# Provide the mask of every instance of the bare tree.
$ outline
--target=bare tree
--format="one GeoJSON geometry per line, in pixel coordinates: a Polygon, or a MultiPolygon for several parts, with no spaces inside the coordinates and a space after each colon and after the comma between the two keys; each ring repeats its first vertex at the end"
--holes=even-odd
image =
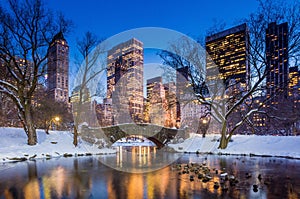
{"type": "Polygon", "coordinates": [[[12,99],[18,110],[18,116],[28,137],[28,145],[34,145],[37,143],[37,139],[35,127],[32,115],[33,97],[35,91],[40,77],[44,74],[47,63],[48,48],[54,35],[61,30],[63,30],[67,27],[66,20],[62,21],[62,18],[57,18],[46,8],[41,0],[28,0],[24,1],[8,0],[6,5],[2,4],[0,8],[0,49],[1,67],[4,67],[9,77],[5,79],[1,77],[0,82],[0,91],[10,98],[12,99]]]}
{"type": "MultiPolygon", "coordinates": [[[[223,20],[220,20],[215,18],[214,20],[213,18],[213,23],[210,28],[206,31],[206,35],[209,36],[210,36],[217,33],[222,31],[225,30],[226,24],[223,20]]],[[[202,43],[205,44],[205,42],[202,43]]]]}
{"type": "Polygon", "coordinates": [[[266,126],[269,132],[273,134],[282,135],[293,135],[293,131],[297,130],[295,125],[299,120],[300,113],[299,108],[300,103],[294,102],[298,100],[298,97],[290,96],[290,97],[286,99],[283,95],[283,94],[278,92],[276,96],[277,97],[276,101],[276,105],[274,105],[268,101],[266,104],[265,108],[261,108],[260,114],[265,117],[266,121],[266,126]]]}
{"type": "MultiPolygon", "coordinates": [[[[232,82],[225,88],[223,82],[219,80],[207,81],[202,74],[205,74],[204,68],[206,63],[202,60],[213,61],[202,57],[205,55],[199,47],[189,40],[184,38],[170,46],[170,51],[163,51],[160,55],[166,64],[176,69],[182,67],[188,66],[189,70],[189,77],[194,91],[200,103],[210,106],[211,113],[210,114],[212,118],[219,122],[221,126],[221,137],[219,147],[221,149],[225,149],[234,133],[245,123],[251,124],[250,118],[255,113],[265,113],[263,104],[255,107],[245,108],[247,101],[251,100],[255,96],[260,94],[266,89],[265,82],[267,76],[273,68],[267,67],[266,48],[265,42],[267,25],[272,22],[283,22],[287,21],[289,24],[289,38],[290,38],[288,50],[290,58],[292,58],[296,64],[299,58],[300,36],[300,24],[298,19],[300,18],[300,3],[296,0],[292,5],[280,0],[276,1],[266,0],[267,1],[259,0],[260,5],[258,11],[245,20],[248,25],[250,33],[249,59],[251,68],[250,79],[251,84],[247,85],[248,88],[242,92],[239,97],[230,95],[230,88],[235,89],[239,82],[232,82]],[[232,120],[232,122],[229,126],[229,118],[233,117],[239,110],[244,110],[236,121],[232,120]],[[209,96],[205,95],[202,91],[208,87],[209,91],[209,96]]],[[[266,103],[271,99],[267,99],[266,103]]]]}
{"type": "Polygon", "coordinates": [[[103,47],[100,43],[101,41],[94,34],[90,32],[86,32],[81,40],[77,40],[77,48],[81,58],[78,62],[79,69],[78,70],[78,74],[74,86],[75,90],[74,91],[77,97],[72,101],[74,120],[74,136],[73,143],[76,147],[78,143],[78,128],[80,124],[84,120],[83,118],[87,117],[92,113],[87,111],[89,110],[85,110],[84,105],[86,103],[90,103],[87,98],[90,98],[92,93],[89,92],[89,88],[90,84],[97,85],[99,80],[98,76],[106,69],[105,62],[101,60],[101,56],[104,52],[103,47]]]}
{"type": "Polygon", "coordinates": [[[73,122],[73,117],[71,113],[68,109],[69,109],[64,102],[56,101],[53,99],[48,97],[46,88],[39,86],[39,87],[36,92],[34,98],[35,103],[33,109],[33,118],[35,122],[36,127],[44,129],[46,134],[49,134],[49,129],[50,131],[51,126],[55,125],[56,129],[65,130],[69,128],[71,123],[73,122]]]}
{"type": "MultiPolygon", "coordinates": [[[[292,2],[288,2],[280,0],[275,1],[267,0],[258,0],[259,4],[259,7],[257,11],[249,16],[245,21],[248,25],[251,37],[249,58],[252,69],[251,72],[251,79],[253,83],[258,79],[264,79],[274,68],[268,63],[267,56],[277,56],[275,55],[266,55],[266,31],[270,23],[274,22],[278,24],[286,22],[288,23],[288,31],[287,35],[289,43],[287,49],[289,68],[299,64],[300,52],[300,24],[298,19],[300,18],[300,1],[297,0],[292,2]]],[[[289,131],[287,127],[291,121],[295,121],[295,117],[291,110],[293,110],[294,104],[291,96],[285,97],[283,92],[289,90],[289,81],[284,82],[286,83],[279,88],[276,88],[274,93],[264,99],[260,104],[258,112],[261,116],[266,118],[268,129],[276,130],[277,129],[285,129],[289,131]],[[275,100],[278,103],[271,103],[275,100]],[[291,114],[284,114],[289,112],[291,114]]],[[[256,96],[261,93],[264,92],[268,85],[261,84],[253,95],[256,96]]]]}
{"type": "Polygon", "coordinates": [[[20,126],[18,116],[17,118],[18,112],[16,108],[15,105],[10,98],[7,98],[7,96],[1,93],[0,94],[0,126],[20,126]]]}

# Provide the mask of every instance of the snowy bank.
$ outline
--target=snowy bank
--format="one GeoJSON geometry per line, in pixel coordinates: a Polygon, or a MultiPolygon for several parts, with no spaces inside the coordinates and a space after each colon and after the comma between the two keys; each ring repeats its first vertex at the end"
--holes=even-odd
{"type": "Polygon", "coordinates": [[[48,158],[65,156],[69,156],[99,154],[104,154],[115,153],[116,151],[112,149],[106,148],[100,149],[96,146],[92,146],[92,145],[83,141],[79,140],[78,146],[76,147],[72,144],[73,140],[73,136],[71,132],[63,131],[50,131],[49,135],[45,134],[44,130],[37,130],[38,144],[31,146],[27,145],[27,137],[23,129],[17,128],[12,128],[0,127],[0,162],[4,162],[13,161],[17,158],[24,158],[28,159],[34,157],[35,159],[40,158],[48,158]]]}
{"type": "MultiPolygon", "coordinates": [[[[80,140],[78,146],[74,147],[72,143],[73,139],[71,132],[51,131],[49,135],[45,134],[44,130],[37,130],[38,144],[34,146],[27,145],[27,138],[23,129],[17,128],[6,128],[0,127],[0,162],[16,161],[12,158],[23,158],[30,159],[31,157],[38,158],[45,158],[60,157],[67,155],[77,156],[94,154],[104,154],[117,153],[114,149],[105,148],[101,149],[86,142],[80,140]]],[[[203,153],[226,154],[249,155],[276,156],[282,156],[287,157],[300,158],[300,136],[267,136],[245,135],[236,135],[232,137],[232,142],[229,143],[227,148],[223,150],[217,149],[219,142],[220,135],[207,135],[206,138],[202,138],[202,135],[192,134],[190,138],[179,144],[167,144],[178,152],[197,153],[195,152],[203,153]]]]}
{"type": "Polygon", "coordinates": [[[227,148],[223,150],[217,149],[219,144],[218,140],[220,137],[220,135],[207,135],[206,138],[202,138],[202,135],[192,134],[190,138],[179,144],[169,144],[169,146],[175,149],[175,151],[179,152],[196,153],[194,152],[203,153],[209,153],[220,154],[218,153],[227,154],[248,155],[271,156],[282,156],[287,157],[300,158],[300,136],[268,136],[246,135],[236,135],[232,137],[232,142],[229,143],[227,148]]]}

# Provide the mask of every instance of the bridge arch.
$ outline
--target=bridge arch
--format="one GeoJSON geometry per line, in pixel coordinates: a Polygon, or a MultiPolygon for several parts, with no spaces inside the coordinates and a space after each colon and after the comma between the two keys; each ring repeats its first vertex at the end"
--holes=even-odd
{"type": "Polygon", "coordinates": [[[98,128],[92,128],[85,126],[81,128],[80,135],[83,140],[91,143],[96,144],[97,140],[101,139],[105,139],[108,144],[111,145],[122,138],[132,135],[140,135],[148,139],[154,143],[158,148],[162,148],[171,140],[175,138],[181,138],[185,139],[188,138],[184,130],[180,129],[173,129],[160,126],[152,124],[138,124],[132,123],[134,124],[122,124],[113,126],[98,128]]]}

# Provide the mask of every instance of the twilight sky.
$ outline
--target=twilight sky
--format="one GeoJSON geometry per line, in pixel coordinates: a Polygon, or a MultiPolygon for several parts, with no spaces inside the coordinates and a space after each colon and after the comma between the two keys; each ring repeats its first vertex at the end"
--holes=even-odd
{"type": "Polygon", "coordinates": [[[46,3],[55,10],[62,11],[68,18],[72,20],[75,26],[72,32],[66,36],[70,46],[71,54],[74,54],[76,38],[80,38],[86,31],[90,31],[102,38],[107,38],[126,30],[143,27],[160,27],[175,30],[193,37],[197,37],[205,34],[206,30],[212,26],[214,20],[222,21],[226,22],[227,27],[231,27],[237,20],[247,16],[256,10],[258,4],[256,0],[187,0],[183,1],[179,0],[151,0],[147,1],[137,0],[84,0],[51,0],[46,3]]]}
{"type": "MultiPolygon", "coordinates": [[[[256,10],[258,3],[256,0],[187,0],[143,0],[79,0],[52,0],[47,2],[47,6],[56,11],[61,11],[67,18],[72,20],[74,24],[72,32],[65,36],[70,46],[70,80],[73,79],[75,73],[73,63],[76,52],[76,39],[81,38],[86,31],[91,31],[100,38],[108,38],[127,30],[144,27],[157,27],[166,28],[180,32],[194,38],[203,37],[205,33],[214,23],[214,21],[225,22],[227,29],[237,24],[237,21],[248,16],[248,15],[256,10]]],[[[157,68],[154,69],[154,63],[161,63],[155,51],[146,49],[144,56],[144,78],[145,84],[147,79],[160,75],[157,68]]]]}

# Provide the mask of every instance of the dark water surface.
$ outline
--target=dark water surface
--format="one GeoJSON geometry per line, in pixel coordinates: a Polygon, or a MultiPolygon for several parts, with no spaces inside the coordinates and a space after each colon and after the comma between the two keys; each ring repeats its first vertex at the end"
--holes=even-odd
{"type": "MultiPolygon", "coordinates": [[[[44,198],[151,198],[248,198],[300,198],[300,161],[288,159],[235,156],[228,156],[185,154],[178,160],[175,163],[155,171],[143,173],[129,173],[113,169],[103,164],[107,160],[116,164],[119,170],[122,165],[123,159],[130,160],[135,164],[144,167],[151,161],[153,161],[153,151],[147,149],[141,157],[130,150],[123,150],[120,158],[120,153],[115,155],[72,158],[64,158],[13,163],[0,164],[0,199],[19,198],[33,199],[44,198]],[[207,166],[211,171],[211,175],[212,179],[208,182],[202,182],[192,171],[188,174],[179,174],[178,164],[182,164],[182,167],[189,163],[198,163],[207,166]],[[220,171],[225,171],[230,175],[234,175],[239,182],[234,186],[228,185],[228,191],[222,191],[221,188],[215,189],[213,184],[220,181],[220,171]],[[253,184],[258,185],[258,189],[254,192],[253,184]],[[190,181],[191,174],[195,177],[194,181],[190,181]],[[148,150],[152,154],[145,154],[148,150]],[[257,178],[260,173],[261,179],[257,178]]],[[[178,154],[167,154],[166,159],[170,156],[178,157],[178,154]]]]}

